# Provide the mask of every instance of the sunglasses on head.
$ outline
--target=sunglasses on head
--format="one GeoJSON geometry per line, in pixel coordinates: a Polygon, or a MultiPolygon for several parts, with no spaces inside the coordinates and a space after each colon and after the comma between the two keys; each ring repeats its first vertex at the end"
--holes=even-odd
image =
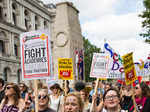
{"type": "Polygon", "coordinates": [[[58,89],[58,87],[52,87],[52,89],[58,89]]]}
{"type": "Polygon", "coordinates": [[[12,86],[7,86],[6,88],[7,90],[13,88],[12,86]]]}
{"type": "Polygon", "coordinates": [[[47,95],[43,96],[39,95],[38,98],[39,99],[46,99],[47,97],[47,95]]]}

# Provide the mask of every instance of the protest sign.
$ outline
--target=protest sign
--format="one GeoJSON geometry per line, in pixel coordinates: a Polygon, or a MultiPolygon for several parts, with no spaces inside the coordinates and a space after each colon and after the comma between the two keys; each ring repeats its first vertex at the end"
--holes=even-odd
{"type": "Polygon", "coordinates": [[[59,58],[58,61],[58,78],[64,80],[73,80],[73,67],[72,58],[59,58]]]}
{"type": "Polygon", "coordinates": [[[136,79],[137,81],[136,73],[133,60],[133,53],[129,53],[127,54],[123,56],[122,55],[124,69],[125,75],[125,80],[127,85],[132,84],[136,79]]]}
{"type": "Polygon", "coordinates": [[[91,68],[90,77],[105,78],[107,78],[108,70],[108,63],[109,59],[108,61],[108,56],[103,53],[93,53],[93,58],[91,68]]]}
{"type": "Polygon", "coordinates": [[[45,79],[49,77],[50,77],[51,69],[52,68],[51,65],[51,49],[50,32],[49,34],[48,30],[42,30],[38,31],[33,31],[24,33],[20,35],[21,53],[21,59],[22,71],[22,75],[24,80],[41,79],[45,79]]]}

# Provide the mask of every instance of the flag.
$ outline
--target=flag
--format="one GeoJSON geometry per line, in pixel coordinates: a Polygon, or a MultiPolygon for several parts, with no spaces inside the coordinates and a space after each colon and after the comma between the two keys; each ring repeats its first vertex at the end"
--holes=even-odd
{"type": "Polygon", "coordinates": [[[84,59],[83,50],[80,50],[78,53],[78,70],[79,76],[79,80],[84,80],[84,59]]]}

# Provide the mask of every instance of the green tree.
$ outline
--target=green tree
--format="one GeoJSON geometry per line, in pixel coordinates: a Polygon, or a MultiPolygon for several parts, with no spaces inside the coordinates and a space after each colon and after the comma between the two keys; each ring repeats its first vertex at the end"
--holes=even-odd
{"type": "Polygon", "coordinates": [[[93,54],[94,52],[98,52],[96,53],[100,52],[100,48],[98,48],[94,45],[91,44],[88,39],[84,38],[83,37],[84,45],[84,58],[85,72],[85,81],[88,82],[95,80],[95,78],[90,78],[90,73],[92,60],[93,54]]]}
{"type": "Polygon", "coordinates": [[[144,0],[143,3],[145,8],[147,8],[141,13],[143,14],[138,15],[145,20],[142,21],[142,27],[143,27],[145,31],[140,34],[140,36],[144,37],[145,39],[146,37],[146,42],[149,42],[150,44],[150,0],[144,0]]]}

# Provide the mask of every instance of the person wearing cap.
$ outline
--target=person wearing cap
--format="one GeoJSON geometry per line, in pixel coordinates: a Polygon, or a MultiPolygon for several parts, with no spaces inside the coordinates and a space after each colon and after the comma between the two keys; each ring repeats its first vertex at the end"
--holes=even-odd
{"type": "Polygon", "coordinates": [[[62,91],[63,93],[63,91],[58,83],[54,83],[50,88],[50,89],[52,92],[52,94],[50,96],[50,107],[57,112],[61,112],[61,107],[63,106],[61,106],[63,99],[62,91]]]}

